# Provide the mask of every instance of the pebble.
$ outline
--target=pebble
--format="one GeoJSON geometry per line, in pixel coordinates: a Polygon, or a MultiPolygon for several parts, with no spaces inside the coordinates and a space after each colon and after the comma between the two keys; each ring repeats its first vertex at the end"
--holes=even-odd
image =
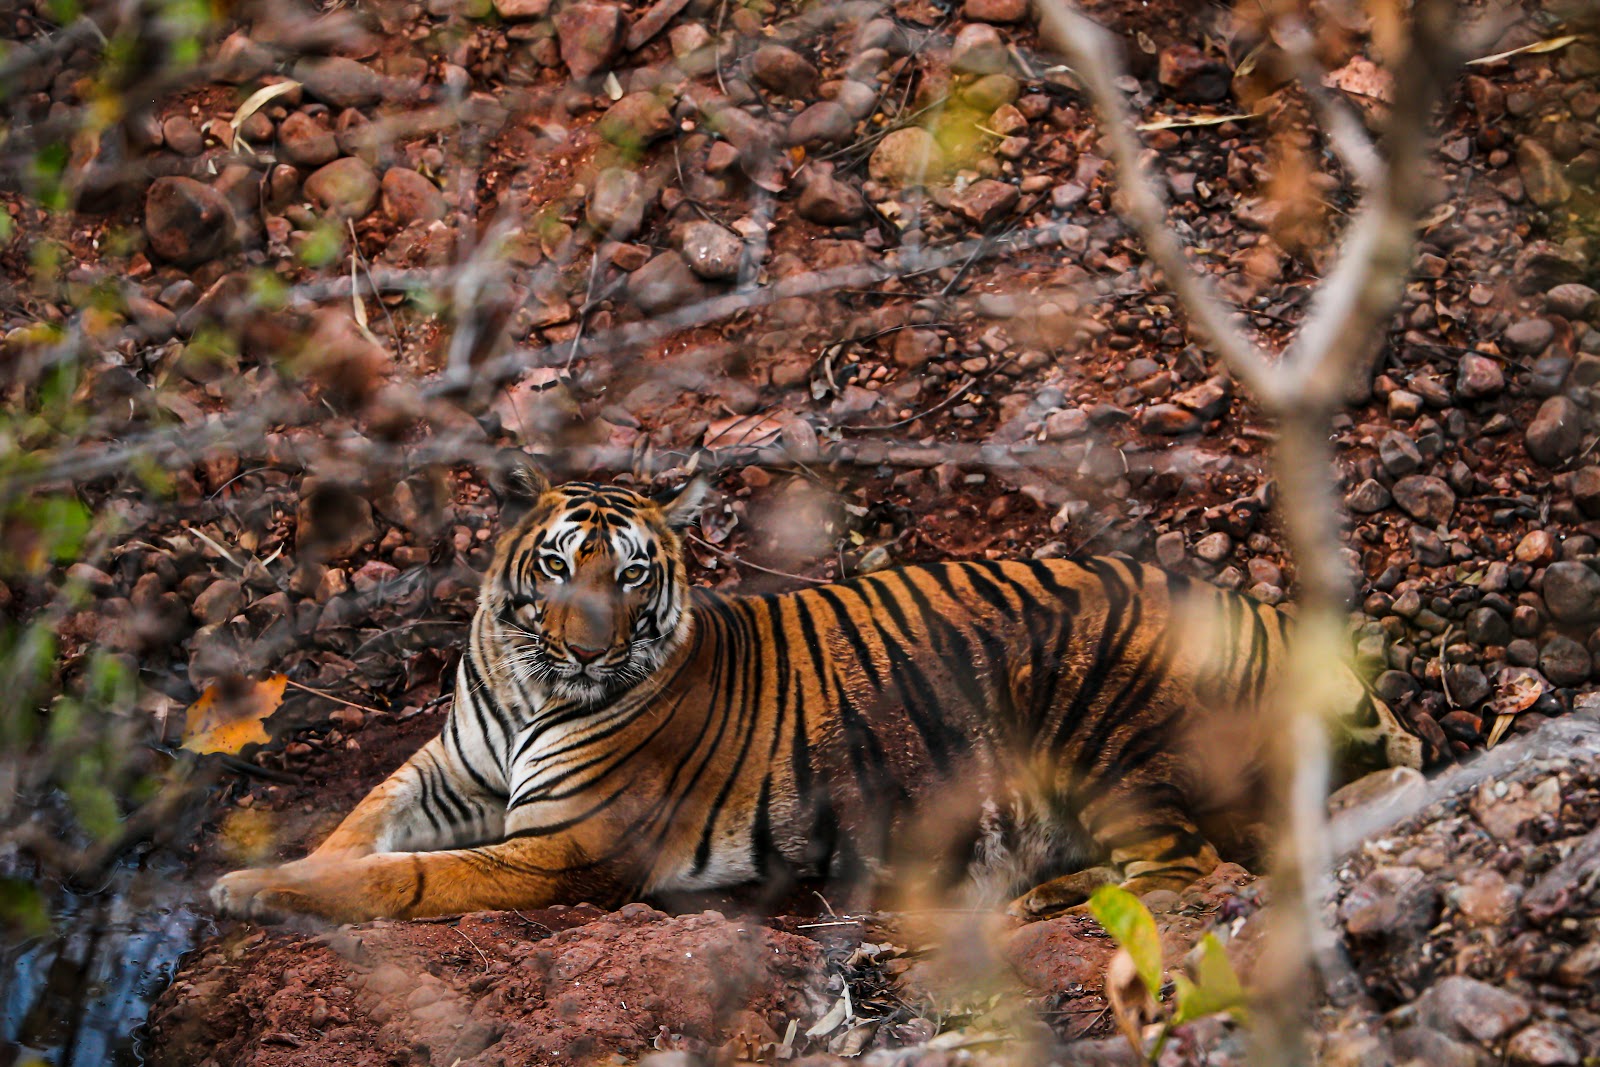
{"type": "Polygon", "coordinates": [[[380,182],[372,167],[358,157],[345,157],[328,164],[314,172],[304,183],[304,193],[317,209],[340,220],[361,218],[368,214],[378,202],[380,191],[380,182]]]}
{"type": "Polygon", "coordinates": [[[1540,670],[1554,685],[1564,687],[1580,685],[1588,680],[1593,668],[1592,658],[1585,646],[1564,635],[1555,635],[1540,650],[1538,665],[1540,670]]]}
{"type": "Polygon", "coordinates": [[[980,22],[972,22],[964,26],[957,34],[951,47],[950,64],[956,71],[972,74],[986,74],[1005,73],[1010,70],[1011,61],[1002,38],[993,26],[980,22]]]}
{"type": "Polygon", "coordinates": [[[680,235],[680,249],[690,268],[699,277],[710,280],[725,280],[737,277],[744,250],[744,243],[737,235],[716,223],[705,220],[696,220],[683,226],[680,235]]]}
{"type": "Polygon", "coordinates": [[[846,181],[835,177],[830,164],[818,164],[808,169],[809,175],[797,201],[797,212],[802,218],[826,226],[841,226],[860,221],[867,215],[866,203],[860,192],[846,181]]]}
{"type": "Polygon", "coordinates": [[[793,119],[788,129],[788,140],[790,144],[812,146],[822,145],[827,146],[844,144],[853,137],[856,120],[845,108],[835,101],[821,101],[806,108],[793,119]]]}
{"type": "Polygon", "coordinates": [[[645,211],[648,205],[643,180],[635,168],[611,167],[602,171],[596,176],[587,202],[586,217],[591,227],[610,240],[625,241],[632,237],[642,226],[645,211]]]}
{"type": "Polygon", "coordinates": [[[1553,1022],[1539,1021],[1526,1027],[1513,1036],[1506,1046],[1507,1057],[1512,1063],[1538,1067],[1573,1067],[1584,1062],[1583,1055],[1569,1030],[1553,1022]]]}
{"type": "Polygon", "coordinates": [[[167,147],[179,155],[186,157],[198,156],[204,147],[203,137],[200,130],[187,116],[174,115],[167,118],[161,126],[163,140],[167,147]]]}
{"type": "Polygon", "coordinates": [[[1589,623],[1600,620],[1600,574],[1583,563],[1575,561],[1560,561],[1547,567],[1544,574],[1542,592],[1546,607],[1557,621],[1571,623],[1589,623]]]}
{"type": "Polygon", "coordinates": [[[965,0],[963,11],[966,18],[973,21],[1006,24],[1021,22],[1027,16],[1028,4],[1027,0],[965,0]]]}
{"type": "Polygon", "coordinates": [[[222,579],[211,583],[194,601],[192,609],[195,618],[202,624],[222,623],[239,614],[244,605],[244,590],[240,583],[232,580],[222,579]]]}
{"type": "Polygon", "coordinates": [[[402,226],[415,222],[431,222],[444,218],[447,207],[444,195],[435,184],[419,172],[403,167],[391,167],[384,175],[381,182],[381,197],[383,209],[386,215],[402,226]]]}
{"type": "Polygon", "coordinates": [[[1389,431],[1379,442],[1378,447],[1379,457],[1385,468],[1390,474],[1399,477],[1412,474],[1421,468],[1423,464],[1422,455],[1415,442],[1408,436],[1398,431],[1389,431]]]}
{"type": "Polygon", "coordinates": [[[657,255],[629,276],[626,289],[636,305],[647,314],[655,314],[678,308],[705,298],[707,291],[682,255],[675,251],[666,251],[657,255]]]}
{"type": "Polygon", "coordinates": [[[819,72],[811,62],[790,48],[776,44],[766,44],[756,49],[751,59],[751,75],[757,84],[775,93],[792,98],[804,98],[814,93],[819,79],[819,72]]]}
{"type": "Polygon", "coordinates": [[[1581,467],[1575,474],[1572,483],[1572,493],[1576,504],[1586,518],[1600,518],[1600,467],[1592,466],[1581,467]]]}
{"type": "Polygon", "coordinates": [[[608,108],[596,125],[597,132],[609,143],[629,152],[636,152],[672,133],[675,126],[671,111],[656,93],[641,91],[624,95],[608,108]]]}
{"type": "Polygon", "coordinates": [[[320,167],[337,159],[340,153],[334,132],[303,111],[295,111],[285,118],[278,128],[278,144],[280,153],[287,162],[301,167],[320,167]]]}
{"type": "Polygon", "coordinates": [[[294,78],[300,82],[309,96],[336,108],[362,108],[378,103],[384,92],[384,79],[368,64],[344,57],[304,58],[294,65],[294,78]]]}
{"type": "Polygon", "coordinates": [[[1480,645],[1506,645],[1512,637],[1509,624],[1503,615],[1489,607],[1480,607],[1472,611],[1467,617],[1465,628],[1469,640],[1480,645]]]}
{"type": "Polygon", "coordinates": [[[1519,319],[1504,330],[1503,339],[1508,349],[1519,355],[1531,357],[1540,355],[1549,345],[1555,336],[1555,327],[1549,320],[1542,318],[1519,319]]]}
{"type": "Polygon", "coordinates": [[[609,67],[621,52],[626,30],[626,22],[621,8],[615,4],[581,0],[561,8],[554,20],[561,58],[575,79],[584,80],[609,67]]]}
{"type": "Polygon", "coordinates": [[[1554,537],[1549,531],[1540,529],[1530,532],[1521,539],[1513,551],[1513,558],[1518,562],[1525,563],[1536,567],[1545,565],[1555,559],[1557,547],[1554,537]]]}
{"type": "Polygon", "coordinates": [[[1525,446],[1529,455],[1542,466],[1549,468],[1557,467],[1577,454],[1583,444],[1586,414],[1578,404],[1566,396],[1554,396],[1545,400],[1525,431],[1525,446]]]}
{"type": "Polygon", "coordinates": [[[156,179],[150,186],[145,198],[145,228],[152,250],[162,258],[181,266],[193,266],[217,258],[232,247],[235,237],[235,222],[233,210],[226,197],[211,187],[189,177],[166,177],[156,179]]]}
{"type": "Polygon", "coordinates": [[[1162,50],[1157,61],[1158,81],[1174,99],[1188,103],[1215,103],[1225,100],[1231,93],[1232,73],[1223,63],[1209,57],[1198,48],[1188,44],[1174,44],[1162,50]]]}
{"type": "Polygon", "coordinates": [[[980,227],[987,227],[1014,209],[1020,198],[1020,192],[1015,185],[992,179],[981,179],[950,198],[952,209],[980,227]]]}
{"type": "Polygon", "coordinates": [[[1199,432],[1204,426],[1203,420],[1195,413],[1176,404],[1164,403],[1147,406],[1141,413],[1139,417],[1140,428],[1147,433],[1168,436],[1175,436],[1199,432]]]}
{"type": "Polygon", "coordinates": [[[1552,313],[1571,320],[1584,319],[1592,319],[1600,309],[1600,293],[1586,284],[1568,283],[1553,287],[1546,294],[1546,307],[1552,313]]]}
{"type": "Polygon", "coordinates": [[[1395,502],[1410,518],[1435,526],[1441,526],[1447,523],[1454,512],[1456,504],[1456,495],[1447,483],[1439,478],[1427,475],[1411,475],[1398,480],[1392,490],[1395,502]]]}
{"type": "Polygon", "coordinates": [[[1389,940],[1418,935],[1430,927],[1437,910],[1436,891],[1423,870],[1407,866],[1377,867],[1349,891],[1339,905],[1338,917],[1351,937],[1359,939],[1389,940]]]}
{"type": "Polygon", "coordinates": [[[894,131],[882,139],[874,150],[869,161],[869,175],[873,181],[895,188],[903,188],[920,185],[939,178],[945,169],[943,152],[931,133],[919,126],[911,126],[894,131]]]}
{"type": "Polygon", "coordinates": [[[1504,373],[1498,362],[1484,356],[1468,354],[1463,356],[1459,362],[1455,390],[1457,395],[1465,400],[1473,401],[1493,398],[1503,392],[1505,385],[1504,373]]]}
{"type": "Polygon", "coordinates": [[[1387,508],[1391,504],[1393,499],[1389,490],[1377,480],[1369,478],[1358,484],[1345,498],[1345,507],[1358,514],[1372,514],[1387,508]]]}
{"type": "Polygon", "coordinates": [[[1481,981],[1460,975],[1452,975],[1439,980],[1414,1002],[1418,1017],[1424,1024],[1447,1034],[1455,1034],[1488,1044],[1499,1040],[1529,1019],[1532,1009],[1523,998],[1481,981]]]}
{"type": "Polygon", "coordinates": [[[1524,137],[1518,145],[1516,154],[1518,170],[1527,196],[1537,207],[1550,208],[1559,206],[1571,198],[1572,189],[1563,172],[1564,168],[1548,147],[1532,137],[1524,137]]]}

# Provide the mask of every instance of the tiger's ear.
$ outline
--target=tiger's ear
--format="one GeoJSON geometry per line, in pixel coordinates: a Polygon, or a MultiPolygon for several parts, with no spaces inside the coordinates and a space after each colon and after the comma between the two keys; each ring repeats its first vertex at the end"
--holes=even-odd
{"type": "Polygon", "coordinates": [[[509,527],[524,515],[550,487],[550,480],[531,460],[526,453],[513,449],[505,449],[499,453],[489,472],[489,485],[500,504],[500,522],[503,527],[509,527]]]}
{"type": "Polygon", "coordinates": [[[681,485],[657,492],[652,499],[670,527],[676,531],[682,531],[697,522],[701,507],[710,488],[709,479],[703,474],[697,474],[681,485]]]}

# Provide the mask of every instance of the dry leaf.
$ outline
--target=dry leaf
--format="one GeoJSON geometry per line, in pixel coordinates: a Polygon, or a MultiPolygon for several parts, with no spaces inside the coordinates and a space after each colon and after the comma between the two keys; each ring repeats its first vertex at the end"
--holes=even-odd
{"type": "Polygon", "coordinates": [[[1543,696],[1548,684],[1539,676],[1526,668],[1506,668],[1498,677],[1495,692],[1490,702],[1490,708],[1497,716],[1486,741],[1486,747],[1492,748],[1500,741],[1509,728],[1515,716],[1533,706],[1543,696]]]}
{"type": "Polygon", "coordinates": [[[220,682],[211,684],[187,710],[183,748],[200,754],[213,753],[236,754],[248,745],[265,743],[270,740],[263,724],[280,706],[287,683],[286,675],[278,674],[239,690],[232,683],[220,682]]]}
{"type": "Polygon", "coordinates": [[[1138,125],[1137,130],[1144,132],[1172,129],[1191,128],[1219,125],[1230,122],[1248,121],[1262,117],[1256,114],[1235,113],[1210,116],[1201,116],[1184,119],[1174,118],[1162,118],[1138,125]]]}
{"type": "Polygon", "coordinates": [[[252,94],[242,103],[230,121],[230,128],[233,134],[232,150],[237,151],[247,151],[249,147],[238,132],[245,122],[269,101],[294,89],[300,87],[301,83],[290,78],[263,87],[252,94]]]}
{"type": "Polygon", "coordinates": [[[1125,949],[1119,949],[1112,959],[1106,971],[1105,992],[1118,1026],[1132,1048],[1142,1055],[1143,1043],[1141,1033],[1141,1026],[1156,1014],[1156,1004],[1131,954],[1125,949]]]}
{"type": "Polygon", "coordinates": [[[1488,65],[1503,61],[1520,54],[1542,54],[1556,51],[1565,47],[1579,39],[1575,34],[1544,40],[1491,55],[1467,61],[1466,65],[1488,65]]]}

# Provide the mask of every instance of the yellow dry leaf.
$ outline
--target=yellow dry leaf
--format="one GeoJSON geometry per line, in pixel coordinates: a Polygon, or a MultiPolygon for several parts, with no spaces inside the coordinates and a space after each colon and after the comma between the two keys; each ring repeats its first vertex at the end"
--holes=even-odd
{"type": "Polygon", "coordinates": [[[194,752],[236,754],[247,745],[265,743],[270,739],[262,723],[280,707],[287,682],[286,675],[278,674],[242,688],[226,683],[212,683],[186,711],[185,737],[181,747],[194,752]]]}

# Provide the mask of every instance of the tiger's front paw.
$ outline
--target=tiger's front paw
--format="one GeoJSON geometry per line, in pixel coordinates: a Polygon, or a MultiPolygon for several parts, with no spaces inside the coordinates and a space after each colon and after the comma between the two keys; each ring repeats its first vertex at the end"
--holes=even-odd
{"type": "Polygon", "coordinates": [[[289,865],[284,867],[248,869],[226,874],[214,883],[209,894],[213,907],[220,916],[266,922],[277,922],[297,914],[316,914],[319,910],[289,865]]]}
{"type": "Polygon", "coordinates": [[[1034,921],[1074,914],[1081,915],[1090,914],[1087,903],[1095,890],[1105,885],[1115,885],[1119,880],[1118,871],[1108,867],[1094,867],[1047,881],[1013,900],[1007,908],[1008,915],[1027,921],[1034,921]]]}

